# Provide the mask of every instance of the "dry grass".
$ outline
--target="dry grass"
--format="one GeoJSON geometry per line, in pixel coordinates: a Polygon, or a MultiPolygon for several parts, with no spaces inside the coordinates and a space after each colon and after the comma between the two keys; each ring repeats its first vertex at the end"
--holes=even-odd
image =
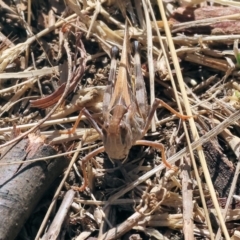
{"type": "MultiPolygon", "coordinates": [[[[2,31],[0,37],[0,150],[33,132],[39,131],[46,136],[46,143],[51,145],[69,159],[69,164],[59,185],[51,188],[55,192],[51,205],[45,196],[42,202],[47,204],[48,210],[43,212],[45,217],[37,220],[37,227],[29,221],[25,224],[29,239],[39,239],[45,231],[44,239],[57,239],[58,234],[63,239],[145,239],[220,239],[238,239],[239,211],[238,197],[240,184],[238,179],[239,165],[239,102],[240,96],[239,73],[239,63],[240,12],[238,1],[218,0],[212,8],[204,1],[152,1],[148,0],[136,1],[86,1],[68,0],[64,2],[48,1],[36,1],[12,5],[10,1],[0,2],[2,31]],[[132,149],[126,162],[123,167],[113,166],[105,154],[99,154],[88,167],[89,187],[87,191],[74,193],[70,188],[74,185],[81,185],[81,159],[97,146],[102,145],[100,138],[84,116],[76,133],[72,135],[60,134],[59,130],[70,128],[75,121],[80,110],[86,106],[100,125],[103,96],[109,73],[110,52],[113,45],[122,48],[125,24],[125,18],[130,23],[129,34],[131,39],[137,39],[141,44],[142,71],[145,78],[150,104],[157,98],[161,98],[180,112],[194,117],[183,123],[163,109],[158,109],[146,139],[163,143],[167,151],[168,161],[178,167],[178,171],[168,170],[161,162],[160,154],[151,149],[137,146],[132,149]],[[23,133],[12,140],[10,136],[15,124],[23,133]],[[60,193],[66,193],[61,206],[55,206],[60,193]],[[185,5],[200,4],[190,8],[185,5]],[[229,207],[235,203],[235,210],[229,207]],[[221,5],[225,6],[224,10],[219,9],[221,5]]],[[[10,164],[1,162],[0,166],[10,164]]]]}

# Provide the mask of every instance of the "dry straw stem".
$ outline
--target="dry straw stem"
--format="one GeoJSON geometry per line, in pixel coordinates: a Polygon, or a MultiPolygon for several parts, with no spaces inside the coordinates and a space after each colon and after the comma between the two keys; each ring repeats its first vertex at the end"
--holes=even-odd
{"type": "MultiPolygon", "coordinates": [[[[26,29],[27,35],[33,35],[33,34],[30,27],[31,25],[31,12],[32,14],[31,9],[32,9],[31,6],[32,2],[33,1],[29,0],[28,1],[27,5],[28,3],[27,9],[28,7],[27,16],[27,25],[26,29]]],[[[25,59],[26,65],[28,65],[29,55],[29,46],[28,46],[25,53],[25,59]]],[[[24,17],[24,13],[22,13],[23,15],[24,17]]]]}
{"type": "MultiPolygon", "coordinates": [[[[212,240],[213,238],[213,233],[210,220],[209,217],[206,204],[205,202],[204,193],[203,195],[201,180],[199,176],[196,164],[194,158],[193,152],[190,147],[189,149],[191,158],[193,161],[193,165],[197,182],[198,184],[201,198],[205,213],[207,224],[209,229],[210,235],[212,240]]],[[[154,21],[155,27],[156,28],[160,44],[162,48],[166,63],[171,81],[177,103],[179,107],[181,114],[182,112],[182,111],[180,103],[180,99],[178,96],[178,94],[173,77],[170,66],[164,46],[158,30],[155,17],[150,3],[149,2],[149,6],[151,10],[152,17],[154,21]]],[[[187,130],[185,122],[183,125],[187,140],[189,146],[190,146],[190,142],[188,133],[187,130]]],[[[183,213],[185,214],[189,214],[188,212],[194,210],[189,208],[183,213]]],[[[189,235],[193,235],[190,232],[191,230],[192,233],[193,229],[189,230],[189,231],[188,230],[189,235]]]]}
{"type": "Polygon", "coordinates": [[[204,0],[180,0],[181,3],[187,6],[191,6],[197,4],[199,4],[206,1],[204,0]]]}
{"type": "Polygon", "coordinates": [[[97,17],[101,10],[101,2],[98,0],[96,1],[95,10],[93,16],[92,16],[90,25],[88,29],[88,31],[86,37],[88,39],[90,35],[91,31],[95,21],[97,20],[97,17]]]}
{"type": "Polygon", "coordinates": [[[24,85],[19,89],[18,89],[12,97],[4,106],[0,108],[0,117],[6,112],[10,110],[12,106],[16,104],[19,100],[23,100],[21,99],[20,99],[28,89],[31,89],[33,85],[37,80],[36,78],[35,81],[28,82],[28,83],[24,85]]]}
{"type": "MultiPolygon", "coordinates": [[[[230,209],[229,208],[228,213],[226,217],[226,222],[235,221],[240,219],[240,209],[230,209]]],[[[216,210],[214,209],[209,210],[216,216],[217,214],[216,215],[216,210]]]]}
{"type": "Polygon", "coordinates": [[[229,67],[230,67],[227,61],[222,59],[218,59],[211,57],[206,56],[196,52],[194,53],[185,53],[186,55],[183,59],[189,62],[195,63],[199,65],[210,67],[217,70],[225,72],[228,71],[229,67]]]}
{"type": "MultiPolygon", "coordinates": [[[[143,200],[137,208],[135,213],[134,213],[127,219],[116,227],[111,229],[105,233],[99,238],[97,239],[109,239],[107,240],[113,239],[113,240],[120,237],[131,229],[136,225],[140,225],[139,222],[143,222],[146,223],[146,216],[150,216],[151,219],[155,216],[150,215],[157,210],[161,204],[164,204],[164,199],[167,203],[169,198],[170,199],[173,194],[169,193],[166,189],[158,185],[159,186],[154,186],[150,191],[146,193],[142,196],[143,200]],[[155,204],[151,203],[155,202],[155,204]]],[[[180,200],[180,198],[178,194],[176,199],[180,200]]],[[[173,201],[174,205],[176,205],[176,201],[173,201]]],[[[161,227],[161,224],[156,225],[161,227]]],[[[175,226],[171,226],[169,227],[173,227],[175,226]]]]}
{"type": "MultiPolygon", "coordinates": [[[[204,196],[201,185],[201,181],[199,176],[196,164],[194,160],[194,155],[190,148],[190,153],[191,157],[193,160],[193,164],[197,182],[200,190],[200,194],[202,201],[206,217],[207,224],[208,224],[211,237],[213,240],[213,234],[209,217],[206,205],[204,196]]],[[[159,31],[157,31],[159,40],[163,51],[169,73],[169,74],[171,81],[178,105],[181,112],[181,106],[179,103],[180,100],[179,99],[177,95],[177,92],[174,80],[172,74],[170,66],[168,60],[166,52],[161,39],[159,31]]],[[[189,138],[187,130],[185,123],[184,124],[184,129],[186,136],[188,140],[188,144],[190,144],[189,138]]],[[[154,21],[156,30],[157,30],[156,22],[155,17],[151,8],[151,4],[149,4],[149,6],[152,12],[152,17],[154,21]]],[[[193,211],[188,208],[187,211],[184,212],[184,214],[189,214],[186,212],[191,211],[193,211]]],[[[192,235],[192,233],[190,233],[188,234],[192,235]]]]}
{"type": "Polygon", "coordinates": [[[224,20],[238,20],[240,18],[240,14],[230,14],[232,15],[228,15],[219,17],[214,17],[200,20],[190,21],[187,22],[174,24],[174,26],[172,32],[180,31],[181,30],[185,28],[195,27],[202,26],[206,26],[206,24],[211,24],[221,22],[224,20]]]}
{"type": "Polygon", "coordinates": [[[75,152],[67,169],[65,172],[64,176],[55,193],[52,201],[48,209],[47,213],[46,213],[41,225],[35,238],[35,240],[39,240],[40,237],[45,227],[51,213],[54,207],[60,193],[62,188],[63,188],[65,182],[73,166],[78,157],[78,155],[82,148],[82,141],[80,141],[77,147],[77,151],[75,152]]]}
{"type": "MultiPolygon", "coordinates": [[[[183,124],[184,130],[186,137],[187,143],[189,147],[189,151],[196,178],[199,188],[200,195],[206,218],[206,219],[210,234],[210,238],[213,239],[214,237],[210,219],[208,213],[204,195],[201,181],[198,171],[193,152],[190,145],[190,140],[186,125],[185,121],[183,124]]],[[[171,81],[175,96],[176,96],[176,100],[181,113],[182,113],[182,107],[181,109],[180,99],[177,94],[177,90],[175,84],[172,74],[170,74],[171,78],[171,81]]],[[[168,34],[167,37],[168,41],[172,39],[171,36],[166,19],[164,11],[163,10],[161,14],[164,15],[163,21],[165,26],[167,25],[168,30],[168,34]]],[[[189,208],[184,212],[185,216],[186,214],[189,215],[187,212],[189,211],[193,211],[194,210],[189,208]]],[[[176,65],[176,56],[172,55],[173,63],[174,61],[176,65]]],[[[186,96],[184,103],[189,100],[188,99],[188,98],[186,96]]],[[[171,73],[171,70],[169,65],[168,63],[169,72],[171,73]]],[[[173,51],[174,50],[170,48],[171,54],[173,51]]],[[[192,113],[186,113],[190,115],[191,117],[192,113]]],[[[189,235],[192,235],[194,233],[189,233],[189,235]]],[[[177,78],[178,76],[178,71],[176,71],[177,73],[177,78]]],[[[180,75],[181,75],[181,71],[179,70],[180,75]]],[[[166,32],[166,27],[165,30],[166,32]]],[[[175,51],[174,52],[176,55],[175,51]]],[[[178,65],[178,60],[177,63],[178,65]]],[[[184,86],[183,87],[185,90],[184,86]]]]}
{"type": "MultiPolygon", "coordinates": [[[[171,34],[167,21],[164,10],[163,4],[161,0],[158,0],[158,3],[161,15],[164,23],[164,27],[168,42],[169,46],[172,56],[173,62],[176,72],[177,77],[182,95],[186,109],[187,115],[192,115],[192,113],[186,92],[183,79],[180,68],[177,56],[171,35],[171,34]]],[[[221,228],[226,239],[226,240],[230,240],[230,237],[222,215],[221,212],[217,199],[211,179],[207,166],[203,150],[201,146],[200,145],[197,149],[198,154],[203,170],[204,175],[209,189],[212,200],[217,213],[221,228]]],[[[194,140],[198,140],[200,138],[199,137],[195,123],[193,118],[190,118],[189,121],[194,140]]],[[[192,160],[194,161],[194,160],[191,147],[189,145],[189,148],[192,160]]],[[[214,239],[213,234],[211,234],[211,239],[214,239]]],[[[188,137],[186,141],[189,141],[188,137]]],[[[210,227],[211,225],[207,226],[210,227]]]]}
{"type": "MultiPolygon", "coordinates": [[[[141,198],[127,199],[123,198],[125,199],[119,199],[109,205],[116,205],[133,204],[139,204],[142,200],[141,198]]],[[[76,198],[75,201],[75,202],[86,205],[97,205],[99,206],[104,205],[108,203],[108,201],[91,200],[88,200],[76,198]]]]}
{"type": "Polygon", "coordinates": [[[234,1],[228,0],[214,0],[215,3],[218,3],[224,5],[233,6],[240,7],[240,2],[238,0],[234,1]]]}
{"type": "Polygon", "coordinates": [[[27,80],[13,86],[0,90],[0,95],[4,95],[2,94],[7,93],[15,92],[17,88],[23,86],[28,85],[30,89],[30,85],[31,87],[38,79],[38,77],[40,77],[52,74],[58,74],[59,72],[59,67],[57,66],[58,67],[44,68],[39,70],[27,71],[15,73],[0,73],[0,82],[2,78],[3,79],[17,78],[15,79],[24,78],[29,78],[29,77],[31,78],[27,80]]]}
{"type": "Polygon", "coordinates": [[[12,62],[23,52],[36,40],[47,34],[55,29],[60,26],[67,21],[69,21],[76,17],[76,14],[74,14],[65,19],[65,21],[60,21],[54,25],[50,27],[45,29],[39,33],[33,36],[28,39],[24,43],[20,43],[17,45],[11,48],[6,49],[0,56],[0,72],[3,72],[8,64],[12,62]]]}
{"type": "Polygon", "coordinates": [[[192,182],[190,175],[191,169],[190,158],[186,157],[184,162],[182,165],[182,170],[181,174],[182,182],[182,194],[183,214],[183,230],[185,239],[194,239],[194,235],[193,230],[194,228],[192,218],[193,220],[193,193],[192,195],[193,189],[193,184],[188,184],[192,182]]]}
{"type": "MultiPolygon", "coordinates": [[[[78,150],[69,151],[67,152],[54,155],[42,158],[38,158],[29,160],[19,161],[13,162],[15,163],[9,162],[2,162],[1,161],[0,166],[5,165],[12,165],[19,164],[30,163],[40,161],[45,161],[50,160],[57,157],[69,155],[73,153],[75,153],[81,151],[90,150],[95,148],[99,146],[96,144],[93,145],[90,145],[86,147],[84,147],[79,150],[77,149],[78,150]]],[[[82,138],[86,136],[87,135],[89,134],[87,133],[85,133],[82,137],[82,138]]],[[[85,142],[87,142],[88,138],[89,137],[86,137],[85,142]]]]}
{"type": "Polygon", "coordinates": [[[68,190],[64,197],[64,198],[55,216],[53,221],[52,221],[51,225],[48,230],[44,235],[42,239],[43,240],[53,239],[57,239],[61,230],[62,225],[64,221],[65,220],[72,203],[74,198],[75,192],[75,191],[71,189],[69,190],[68,190]]]}
{"type": "MultiPolygon", "coordinates": [[[[201,36],[203,35],[190,37],[188,36],[182,36],[184,35],[178,36],[173,38],[174,43],[177,44],[187,46],[191,46],[194,44],[198,44],[199,42],[206,43],[211,43],[215,41],[219,43],[223,42],[224,43],[233,43],[233,41],[239,39],[240,37],[239,33],[238,35],[229,35],[211,36],[201,36]]],[[[155,38],[154,36],[153,41],[156,41],[156,37],[155,38]]],[[[166,39],[164,36],[163,39],[166,39]]]]}
{"type": "MultiPolygon", "coordinates": [[[[152,50],[153,46],[152,37],[152,29],[149,15],[147,6],[145,0],[142,1],[145,17],[146,21],[147,37],[147,55],[149,71],[150,89],[150,104],[152,105],[155,99],[155,92],[154,77],[155,73],[154,75],[153,55],[152,50]]],[[[154,133],[156,130],[156,126],[155,121],[152,121],[152,129],[151,129],[154,133]]],[[[155,115],[156,117],[156,112],[155,115]]]]}
{"type": "MultiPolygon", "coordinates": [[[[46,29],[41,32],[35,36],[32,37],[28,39],[25,43],[16,45],[15,47],[8,49],[0,56],[0,60],[3,64],[4,65],[0,64],[0,73],[2,68],[3,71],[4,70],[8,63],[12,60],[16,58],[21,52],[25,50],[27,46],[33,42],[38,38],[41,37],[46,34],[53,30],[57,27],[61,26],[65,21],[60,21],[52,27],[46,29]],[[4,55],[5,57],[2,56],[4,55]]],[[[36,126],[27,131],[23,134],[8,142],[4,144],[0,145],[0,149],[16,142],[20,140],[24,137],[28,135],[30,133],[38,129],[38,127],[46,121],[55,111],[60,105],[67,94],[70,86],[71,75],[69,75],[66,86],[64,92],[58,102],[51,110],[47,115],[47,116],[40,121],[39,122],[36,126]]],[[[69,17],[65,19],[68,20],[68,21],[77,16],[74,14],[69,17]]],[[[71,60],[71,58],[69,55],[68,57],[68,61],[70,64],[71,60]]]]}
{"type": "MultiPolygon", "coordinates": [[[[40,77],[46,75],[59,73],[59,66],[54,66],[56,67],[45,67],[41,69],[35,70],[29,70],[21,72],[4,73],[0,73],[0,79],[10,79],[8,78],[17,79],[23,78],[36,77],[40,77]]],[[[18,84],[17,86],[19,86],[18,84]]]]}
{"type": "MultiPolygon", "coordinates": [[[[42,127],[51,126],[57,124],[61,124],[65,123],[74,122],[76,121],[78,117],[76,116],[72,117],[65,118],[52,120],[46,121],[40,126],[42,127]]],[[[18,129],[23,130],[28,129],[37,125],[37,123],[27,123],[29,124],[17,125],[18,129]]],[[[11,133],[14,128],[15,127],[6,127],[4,128],[0,128],[0,134],[9,133],[11,133]]],[[[86,117],[84,118],[83,116],[83,119],[86,119],[86,117]]]]}

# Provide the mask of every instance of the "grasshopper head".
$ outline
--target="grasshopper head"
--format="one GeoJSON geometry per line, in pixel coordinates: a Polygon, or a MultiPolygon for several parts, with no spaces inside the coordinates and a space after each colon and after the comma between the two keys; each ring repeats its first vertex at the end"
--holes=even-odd
{"type": "Polygon", "coordinates": [[[128,110],[125,106],[121,105],[116,105],[112,110],[110,115],[108,121],[105,122],[103,128],[103,142],[105,149],[106,153],[108,154],[109,158],[113,160],[117,160],[126,159],[127,156],[132,145],[132,136],[131,127],[128,122],[126,118],[126,114],[128,110]]]}

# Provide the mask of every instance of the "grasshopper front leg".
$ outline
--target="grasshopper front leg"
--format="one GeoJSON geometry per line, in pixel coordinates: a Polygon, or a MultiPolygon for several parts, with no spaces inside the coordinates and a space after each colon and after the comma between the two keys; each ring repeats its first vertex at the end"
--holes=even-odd
{"type": "Polygon", "coordinates": [[[101,129],[100,129],[98,125],[86,108],[83,108],[80,112],[78,117],[74,125],[71,129],[67,130],[62,130],[61,129],[60,134],[71,134],[75,133],[78,125],[80,121],[82,116],[85,115],[90,122],[93,127],[94,128],[95,128],[97,132],[98,132],[102,139],[103,134],[101,129]]]}
{"type": "MultiPolygon", "coordinates": [[[[74,190],[79,191],[84,191],[85,189],[88,185],[88,179],[86,171],[86,165],[88,161],[99,153],[105,151],[104,147],[102,146],[91,152],[86,156],[82,159],[82,169],[84,181],[81,187],[72,187],[74,190]]],[[[88,109],[84,108],[80,111],[80,113],[72,129],[68,130],[63,130],[59,132],[62,134],[72,134],[75,132],[78,125],[81,119],[82,115],[85,115],[90,122],[91,124],[97,131],[101,137],[101,139],[103,134],[102,131],[98,126],[94,119],[93,119],[91,115],[87,110],[88,109]]]]}
{"type": "MultiPolygon", "coordinates": [[[[114,81],[116,73],[117,57],[118,53],[119,55],[118,49],[117,47],[113,47],[111,51],[111,62],[110,71],[109,75],[108,82],[104,95],[103,102],[103,119],[105,119],[109,112],[108,107],[111,100],[113,88],[114,86],[114,81]]],[[[101,130],[96,122],[86,108],[83,108],[80,112],[78,117],[74,125],[71,130],[65,130],[59,132],[62,134],[71,134],[75,133],[77,127],[81,119],[82,115],[84,115],[87,117],[91,124],[97,131],[101,137],[102,139],[103,137],[103,135],[102,130],[101,130]]]]}

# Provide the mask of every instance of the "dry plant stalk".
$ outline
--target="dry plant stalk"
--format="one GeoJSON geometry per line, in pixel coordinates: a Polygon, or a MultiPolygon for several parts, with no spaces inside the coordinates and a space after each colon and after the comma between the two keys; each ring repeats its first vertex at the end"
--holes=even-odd
{"type": "MultiPolygon", "coordinates": [[[[181,92],[183,96],[184,103],[186,107],[186,110],[187,114],[192,114],[192,113],[184,84],[184,83],[177,56],[174,44],[173,43],[172,37],[167,21],[164,9],[163,3],[159,0],[158,1],[159,9],[161,13],[164,22],[164,26],[170,50],[172,55],[174,66],[176,70],[176,74],[178,79],[181,92]]],[[[230,239],[228,231],[223,219],[219,205],[217,199],[212,182],[210,176],[207,166],[205,156],[202,147],[198,147],[197,150],[200,161],[203,168],[204,176],[210,191],[211,197],[213,201],[214,206],[216,209],[218,216],[221,228],[226,239],[228,240],[230,239]]],[[[196,125],[193,119],[190,119],[189,122],[192,133],[194,137],[194,141],[199,139],[199,135],[197,130],[196,125]]],[[[191,157],[193,162],[195,162],[194,159],[190,145],[189,138],[188,140],[188,144],[190,148],[191,157]]],[[[213,239],[213,236],[210,237],[213,239]]]]}

